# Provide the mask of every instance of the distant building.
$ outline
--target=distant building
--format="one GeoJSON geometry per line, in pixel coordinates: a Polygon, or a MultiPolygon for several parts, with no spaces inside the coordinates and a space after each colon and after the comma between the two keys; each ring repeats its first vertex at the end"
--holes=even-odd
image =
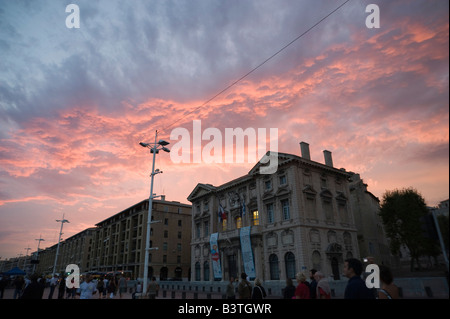
{"type": "MultiPolygon", "coordinates": [[[[148,207],[148,199],[139,203],[96,224],[97,228],[93,241],[90,259],[90,271],[106,272],[127,271],[137,278],[143,278],[144,272],[145,248],[148,207]]],[[[190,256],[189,243],[191,235],[190,221],[191,217],[191,206],[177,202],[162,200],[153,200],[152,218],[150,244],[149,263],[149,277],[154,276],[161,280],[173,279],[178,280],[187,280],[190,273],[190,256]]]]}
{"type": "Polygon", "coordinates": [[[192,203],[192,225],[191,256],[192,281],[227,280],[231,277],[238,277],[241,272],[246,272],[251,278],[256,276],[263,280],[283,280],[294,277],[297,272],[315,268],[336,279],[341,279],[344,260],[351,257],[360,258],[357,231],[352,209],[349,181],[350,174],[344,170],[333,168],[331,152],[324,150],[325,164],[318,163],[310,159],[308,143],[300,143],[302,156],[282,153],[278,153],[278,170],[272,175],[258,174],[261,163],[257,163],[248,174],[219,186],[198,183],[187,199],[192,203]]]}
{"type": "MultiPolygon", "coordinates": [[[[81,273],[89,271],[89,260],[90,256],[89,254],[93,236],[95,232],[95,228],[88,228],[60,242],[59,252],[55,272],[59,274],[64,273],[67,265],[72,264],[76,264],[80,269],[81,273]]],[[[39,258],[39,263],[36,268],[36,272],[44,274],[52,274],[54,265],[57,248],[57,244],[39,251],[38,260],[39,258]]]]}
{"type": "MultiPolygon", "coordinates": [[[[143,278],[144,272],[145,249],[148,208],[148,200],[144,200],[96,224],[96,227],[89,228],[66,239],[61,241],[56,271],[57,273],[64,272],[67,264],[77,264],[81,273],[94,272],[105,273],[123,271],[134,278],[143,278]]],[[[173,201],[166,201],[164,196],[159,200],[153,200],[151,232],[151,248],[149,257],[149,276],[155,276],[162,280],[172,279],[179,280],[189,280],[190,268],[190,251],[189,243],[191,236],[191,206],[173,201]]],[[[57,245],[39,251],[39,263],[36,270],[40,273],[52,274],[57,245]]]]}

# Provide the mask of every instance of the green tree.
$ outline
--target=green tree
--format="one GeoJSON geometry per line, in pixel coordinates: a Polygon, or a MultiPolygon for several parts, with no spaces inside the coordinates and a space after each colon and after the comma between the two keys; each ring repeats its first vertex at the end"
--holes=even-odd
{"type": "Polygon", "coordinates": [[[387,235],[390,239],[390,249],[393,254],[398,254],[400,249],[401,245],[405,245],[409,250],[411,257],[411,262],[410,266],[412,272],[414,269],[414,262],[416,262],[420,270],[419,257],[432,250],[433,245],[428,238],[425,238],[422,227],[421,218],[429,213],[424,199],[414,188],[405,188],[401,190],[386,191],[383,196],[379,214],[381,216],[387,235]]]}

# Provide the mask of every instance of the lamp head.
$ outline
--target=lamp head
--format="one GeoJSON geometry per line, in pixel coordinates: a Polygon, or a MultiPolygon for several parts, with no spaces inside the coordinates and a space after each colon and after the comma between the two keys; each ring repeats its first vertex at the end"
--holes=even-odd
{"type": "Polygon", "coordinates": [[[166,146],[166,145],[170,144],[170,143],[164,140],[159,140],[158,144],[162,146],[166,146]]]}

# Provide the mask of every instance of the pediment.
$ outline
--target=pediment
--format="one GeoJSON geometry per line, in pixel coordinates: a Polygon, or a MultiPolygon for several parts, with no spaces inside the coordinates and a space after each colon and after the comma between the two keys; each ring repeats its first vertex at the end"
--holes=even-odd
{"type": "Polygon", "coordinates": [[[192,202],[197,198],[207,195],[215,191],[216,189],[217,188],[209,184],[205,184],[199,183],[190,194],[187,198],[190,202],[192,202]]]}
{"type": "Polygon", "coordinates": [[[280,196],[289,194],[290,192],[290,190],[286,188],[279,188],[276,193],[276,196],[280,196]]]}
{"type": "Polygon", "coordinates": [[[315,196],[317,193],[311,185],[307,185],[303,188],[303,192],[306,194],[311,196],[315,196]]]}
{"type": "Polygon", "coordinates": [[[336,196],[336,200],[338,201],[345,202],[348,200],[346,196],[341,192],[338,192],[340,193],[336,196]]]}
{"type": "MultiPolygon", "coordinates": [[[[260,162],[266,157],[271,156],[271,152],[269,150],[248,173],[249,175],[260,174],[264,174],[264,171],[268,169],[270,164],[270,162],[264,163],[260,162]]],[[[265,174],[271,174],[275,173],[278,169],[279,166],[297,158],[299,158],[297,156],[289,154],[283,153],[272,152],[272,156],[277,156],[277,166],[276,170],[273,171],[275,172],[268,172],[265,174]]]]}
{"type": "Polygon", "coordinates": [[[331,192],[327,189],[323,189],[320,194],[321,197],[323,197],[331,199],[333,196],[331,192]]]}

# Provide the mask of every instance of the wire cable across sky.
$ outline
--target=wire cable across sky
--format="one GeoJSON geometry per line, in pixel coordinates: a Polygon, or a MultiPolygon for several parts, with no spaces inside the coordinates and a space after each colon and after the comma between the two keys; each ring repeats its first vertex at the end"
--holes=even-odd
{"type": "Polygon", "coordinates": [[[164,132],[171,127],[180,121],[186,116],[191,114],[203,107],[222,94],[237,84],[257,70],[268,62],[298,40],[304,36],[321,23],[329,17],[336,12],[347,3],[351,0],[347,0],[341,4],[309,28],[284,46],[276,52],[255,67],[245,74],[220,91],[213,96],[209,99],[197,107],[185,114],[177,120],[173,122],[169,125],[163,128],[160,132],[164,132]]]}

